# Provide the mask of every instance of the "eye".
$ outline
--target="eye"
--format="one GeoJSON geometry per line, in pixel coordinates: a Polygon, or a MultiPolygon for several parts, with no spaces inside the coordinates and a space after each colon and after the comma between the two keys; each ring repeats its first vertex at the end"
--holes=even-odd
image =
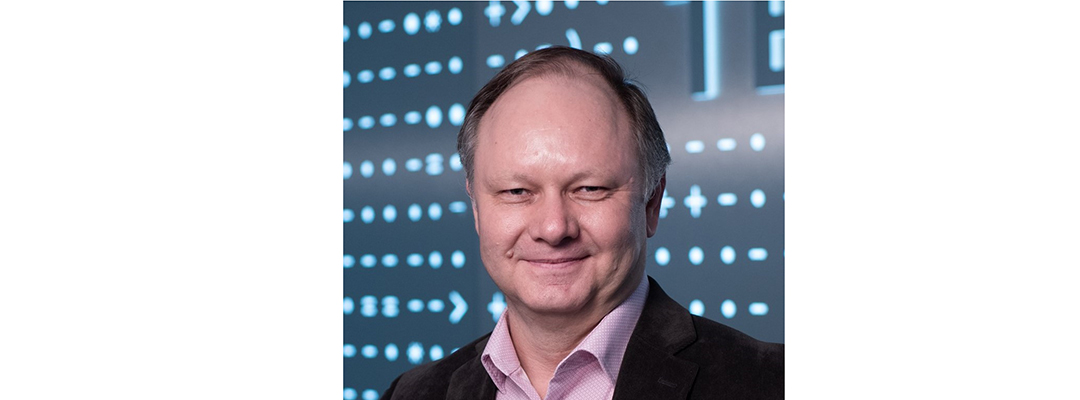
{"type": "Polygon", "coordinates": [[[525,194],[525,189],[521,188],[513,188],[515,189],[510,189],[505,191],[505,193],[515,196],[519,196],[525,194]]]}
{"type": "Polygon", "coordinates": [[[588,200],[599,200],[604,198],[608,196],[609,191],[606,187],[596,186],[583,186],[577,189],[577,194],[580,198],[588,200]]]}
{"type": "Polygon", "coordinates": [[[585,186],[581,188],[582,191],[587,193],[592,192],[598,192],[602,190],[603,190],[603,188],[598,186],[585,186]]]}

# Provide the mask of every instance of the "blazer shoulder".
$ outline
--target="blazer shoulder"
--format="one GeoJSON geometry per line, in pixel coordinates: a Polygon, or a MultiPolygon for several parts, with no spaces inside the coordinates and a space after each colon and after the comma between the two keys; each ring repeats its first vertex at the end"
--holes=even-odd
{"type": "Polygon", "coordinates": [[[749,397],[758,398],[783,398],[784,382],[784,344],[763,342],[724,324],[694,315],[693,320],[698,339],[691,345],[681,351],[679,356],[695,362],[702,367],[701,372],[705,382],[718,382],[725,381],[737,384],[726,388],[730,392],[742,392],[749,397]]]}
{"type": "Polygon", "coordinates": [[[423,364],[407,371],[400,375],[383,394],[382,399],[426,399],[445,398],[454,373],[470,362],[479,362],[480,351],[491,333],[489,333],[461,347],[456,351],[440,360],[423,364]]]}

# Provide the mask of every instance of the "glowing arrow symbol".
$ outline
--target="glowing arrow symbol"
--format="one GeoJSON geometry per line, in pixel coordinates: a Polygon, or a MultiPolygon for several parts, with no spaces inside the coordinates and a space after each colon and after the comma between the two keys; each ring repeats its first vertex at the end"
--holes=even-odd
{"type": "Polygon", "coordinates": [[[530,3],[526,0],[513,0],[513,2],[519,9],[515,10],[511,17],[511,22],[515,25],[520,25],[527,15],[531,9],[530,3]]]}
{"type": "Polygon", "coordinates": [[[468,309],[467,303],[459,293],[455,291],[451,291],[449,295],[449,300],[455,306],[449,316],[450,323],[456,324],[460,321],[467,311],[468,309]]]}

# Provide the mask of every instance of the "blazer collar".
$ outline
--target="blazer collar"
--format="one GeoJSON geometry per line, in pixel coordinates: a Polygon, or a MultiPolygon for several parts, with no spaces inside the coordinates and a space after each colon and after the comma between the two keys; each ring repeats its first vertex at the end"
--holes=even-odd
{"type": "Polygon", "coordinates": [[[476,354],[455,371],[451,376],[446,399],[451,400],[471,400],[480,399],[495,400],[497,388],[480,361],[481,355],[488,342],[488,336],[476,343],[472,350],[476,354]]]}

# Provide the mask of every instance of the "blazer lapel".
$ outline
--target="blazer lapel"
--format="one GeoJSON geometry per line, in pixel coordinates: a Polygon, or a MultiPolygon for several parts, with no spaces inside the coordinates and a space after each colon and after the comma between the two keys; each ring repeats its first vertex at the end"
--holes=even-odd
{"type": "Polygon", "coordinates": [[[486,346],[487,338],[476,344],[475,349],[477,356],[471,359],[456,370],[451,376],[446,398],[449,400],[472,400],[481,399],[494,400],[495,398],[497,389],[480,360],[480,355],[486,346]]]}
{"type": "Polygon", "coordinates": [[[627,347],[616,384],[613,400],[625,400],[645,398],[656,399],[686,399],[696,377],[698,366],[694,363],[675,357],[674,354],[696,341],[696,333],[691,316],[684,308],[668,296],[650,276],[650,285],[648,298],[627,347]]]}

